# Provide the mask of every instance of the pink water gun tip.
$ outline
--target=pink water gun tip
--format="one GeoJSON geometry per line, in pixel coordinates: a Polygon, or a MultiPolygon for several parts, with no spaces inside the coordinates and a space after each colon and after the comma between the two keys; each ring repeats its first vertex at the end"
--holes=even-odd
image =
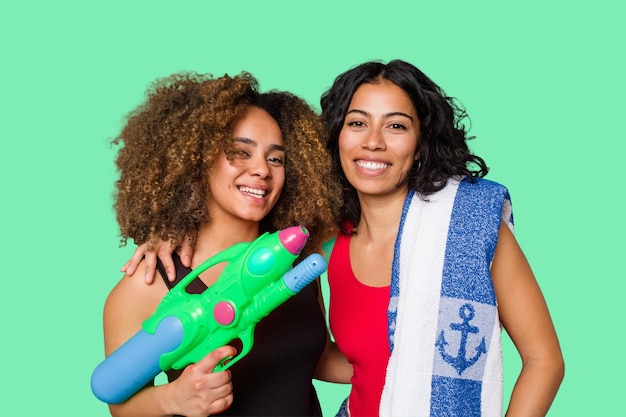
{"type": "Polygon", "coordinates": [[[290,253],[295,255],[299,254],[304,247],[309,237],[309,233],[305,226],[292,226],[287,228],[280,231],[278,236],[280,240],[284,246],[290,253]]]}

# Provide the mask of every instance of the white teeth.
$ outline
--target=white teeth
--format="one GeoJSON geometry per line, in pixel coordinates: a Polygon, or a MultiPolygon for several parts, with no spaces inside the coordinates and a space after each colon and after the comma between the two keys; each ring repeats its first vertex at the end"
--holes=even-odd
{"type": "Polygon", "coordinates": [[[365,161],[359,160],[355,163],[360,167],[361,167],[365,169],[377,170],[381,170],[386,168],[391,165],[389,164],[379,162],[365,161]]]}
{"type": "Polygon", "coordinates": [[[250,195],[251,196],[256,198],[260,198],[264,197],[267,192],[266,190],[262,190],[249,187],[239,187],[240,191],[250,195]]]}

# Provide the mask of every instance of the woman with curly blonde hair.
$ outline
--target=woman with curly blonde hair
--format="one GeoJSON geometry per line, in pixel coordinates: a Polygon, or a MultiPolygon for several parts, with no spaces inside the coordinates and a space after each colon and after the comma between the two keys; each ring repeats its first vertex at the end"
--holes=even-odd
{"type": "MultiPolygon", "coordinates": [[[[294,95],[283,92],[258,93],[258,82],[248,73],[218,78],[194,73],[180,73],[154,83],[147,93],[147,100],[129,115],[127,124],[114,142],[121,145],[116,162],[120,172],[115,206],[124,244],[129,237],[146,249],[154,241],[169,241],[172,248],[177,248],[168,264],[156,265],[163,279],[148,285],[129,276],[137,272],[145,276],[156,256],[149,256],[126,273],[107,298],[104,313],[105,354],[109,355],[131,337],[154,310],[169,289],[203,261],[238,242],[251,241],[262,233],[301,224],[308,228],[311,236],[302,254],[318,251],[322,241],[334,232],[341,193],[330,174],[330,158],[323,145],[324,130],[319,118],[306,103],[294,95]],[[182,243],[194,248],[185,255],[182,243]]],[[[212,373],[215,365],[236,352],[230,345],[217,349],[198,362],[179,372],[169,372],[167,384],[145,387],[125,402],[108,406],[113,416],[152,416],[171,415],[202,416],[222,412],[227,415],[321,415],[320,405],[311,381],[315,368],[333,370],[323,378],[345,383],[336,366],[324,366],[330,347],[318,286],[309,285],[261,321],[255,330],[255,348],[228,371],[212,373]]],[[[216,281],[221,270],[218,265],[200,274],[188,291],[201,292],[216,281]]]]}

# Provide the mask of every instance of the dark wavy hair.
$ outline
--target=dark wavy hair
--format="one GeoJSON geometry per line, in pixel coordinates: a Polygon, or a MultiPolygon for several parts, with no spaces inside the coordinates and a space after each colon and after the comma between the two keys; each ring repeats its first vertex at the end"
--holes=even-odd
{"type": "Polygon", "coordinates": [[[410,97],[420,121],[420,134],[417,150],[419,157],[413,164],[408,176],[409,187],[415,190],[423,198],[443,188],[450,178],[466,176],[470,178],[483,177],[488,173],[488,168],[483,159],[471,153],[466,141],[475,137],[468,136],[463,120],[468,118],[464,108],[452,97],[447,96],[443,90],[421,71],[413,65],[401,60],[393,60],[386,64],[379,61],[365,62],[343,73],[336,78],[333,84],[321,97],[322,118],[327,130],[327,147],[331,154],[335,175],[339,178],[343,191],[343,203],[340,223],[350,222],[357,226],[360,215],[360,206],[356,191],[348,181],[340,164],[338,141],[349,105],[356,90],[364,83],[377,84],[387,80],[403,89],[410,97]]]}
{"type": "Polygon", "coordinates": [[[331,175],[331,160],[324,143],[325,131],[320,118],[306,102],[290,93],[275,91],[260,94],[257,81],[250,73],[215,78],[210,74],[183,72],[155,81],[146,91],[146,101],[128,115],[126,124],[118,137],[113,140],[114,144],[122,145],[117,154],[116,164],[121,176],[116,183],[115,207],[123,244],[130,238],[137,244],[154,242],[159,239],[172,241],[175,247],[185,234],[194,240],[201,223],[211,221],[206,202],[211,198],[208,177],[217,158],[222,151],[231,159],[234,149],[232,132],[236,124],[251,106],[262,108],[276,120],[281,130],[286,153],[285,184],[276,205],[260,223],[260,232],[273,231],[301,223],[309,229],[310,238],[303,254],[318,250],[323,238],[336,229],[340,193],[338,184],[331,175]]]}

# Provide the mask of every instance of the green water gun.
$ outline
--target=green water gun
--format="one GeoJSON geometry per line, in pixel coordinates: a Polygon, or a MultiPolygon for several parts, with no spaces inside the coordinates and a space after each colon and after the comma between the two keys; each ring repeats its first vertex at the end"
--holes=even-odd
{"type": "Polygon", "coordinates": [[[91,386],[94,395],[102,401],[112,404],[123,402],[151,381],[161,372],[173,369],[181,369],[188,365],[199,361],[210,352],[237,339],[242,340],[242,351],[233,358],[227,358],[219,364],[214,371],[224,370],[235,364],[251,350],[254,342],[254,329],[258,322],[325,271],[327,262],[320,254],[312,254],[292,269],[292,265],[305,245],[309,235],[304,226],[293,226],[271,234],[265,233],[252,242],[237,244],[217,254],[200,265],[180,281],[163,299],[151,317],[144,321],[141,330],[97,366],[92,375],[91,386]],[[185,289],[200,273],[221,262],[229,262],[215,283],[201,294],[188,294],[185,289]]]}

